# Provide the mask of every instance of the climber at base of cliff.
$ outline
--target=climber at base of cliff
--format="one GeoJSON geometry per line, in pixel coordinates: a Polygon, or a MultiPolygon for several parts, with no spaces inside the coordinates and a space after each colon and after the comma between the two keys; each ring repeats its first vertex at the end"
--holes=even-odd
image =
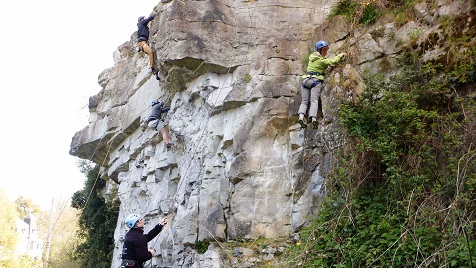
{"type": "Polygon", "coordinates": [[[167,224],[168,220],[167,216],[162,219],[149,233],[145,234],[144,233],[145,220],[138,214],[131,214],[124,219],[124,224],[130,229],[125,235],[121,259],[122,257],[121,267],[138,268],[144,268],[143,263],[151,259],[155,254],[156,252],[154,248],[147,249],[147,243],[156,237],[162,231],[163,227],[167,224]]]}
{"type": "Polygon", "coordinates": [[[152,109],[149,117],[147,121],[148,123],[148,127],[152,129],[154,129],[158,131],[162,134],[163,139],[166,144],[166,148],[169,149],[172,147],[171,139],[167,128],[166,128],[162,119],[162,114],[167,112],[171,109],[167,107],[163,107],[165,103],[163,103],[158,100],[154,100],[153,102],[152,100],[152,109]]]}
{"type": "Polygon", "coordinates": [[[323,74],[327,67],[340,61],[344,57],[346,56],[346,53],[342,53],[330,59],[325,58],[330,44],[322,40],[315,43],[315,50],[309,57],[309,61],[306,74],[302,76],[304,79],[301,85],[301,94],[302,100],[298,111],[299,117],[298,121],[302,128],[306,128],[308,126],[304,120],[309,107],[309,119],[310,117],[314,129],[318,128],[317,114],[318,110],[318,104],[322,88],[322,83],[324,79],[323,74]]]}
{"type": "Polygon", "coordinates": [[[137,25],[138,27],[138,35],[137,44],[139,51],[143,51],[148,55],[150,67],[152,72],[156,77],[157,80],[160,80],[159,76],[159,72],[157,67],[155,63],[155,60],[153,51],[149,45],[148,42],[149,34],[149,30],[148,23],[153,20],[156,15],[157,14],[153,11],[147,19],[144,15],[140,17],[139,16],[137,25]]]}

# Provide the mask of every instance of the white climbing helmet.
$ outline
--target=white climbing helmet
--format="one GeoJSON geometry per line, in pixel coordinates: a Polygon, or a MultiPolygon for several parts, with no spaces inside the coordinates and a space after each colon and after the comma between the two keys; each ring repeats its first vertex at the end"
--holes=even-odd
{"type": "Polygon", "coordinates": [[[136,214],[130,214],[129,217],[128,215],[124,221],[124,224],[129,228],[133,228],[137,222],[140,218],[140,215],[136,214]]]}

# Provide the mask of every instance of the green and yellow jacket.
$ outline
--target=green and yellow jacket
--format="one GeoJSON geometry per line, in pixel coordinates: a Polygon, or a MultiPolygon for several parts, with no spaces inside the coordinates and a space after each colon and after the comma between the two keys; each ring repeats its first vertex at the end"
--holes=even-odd
{"type": "Polygon", "coordinates": [[[307,69],[307,73],[302,76],[304,78],[316,78],[320,80],[324,80],[324,76],[323,75],[328,66],[334,64],[338,62],[342,59],[343,55],[344,54],[340,54],[332,58],[328,59],[323,57],[320,53],[316,51],[309,56],[309,61],[307,69]]]}

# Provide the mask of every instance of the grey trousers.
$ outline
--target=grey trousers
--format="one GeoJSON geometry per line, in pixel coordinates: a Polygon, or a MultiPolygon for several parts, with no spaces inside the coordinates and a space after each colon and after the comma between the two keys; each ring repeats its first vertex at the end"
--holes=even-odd
{"type": "Polygon", "coordinates": [[[318,102],[321,94],[322,84],[321,82],[311,89],[308,89],[302,86],[301,87],[301,94],[302,100],[299,109],[298,113],[303,113],[305,116],[307,113],[308,108],[309,108],[309,112],[308,116],[311,117],[317,117],[318,107],[318,102]],[[309,101],[310,103],[310,108],[309,105],[309,101]]]}

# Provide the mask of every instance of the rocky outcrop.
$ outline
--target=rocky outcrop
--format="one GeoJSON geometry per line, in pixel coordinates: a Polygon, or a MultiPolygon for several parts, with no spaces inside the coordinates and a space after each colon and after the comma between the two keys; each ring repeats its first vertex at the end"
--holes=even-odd
{"type": "MultiPolygon", "coordinates": [[[[247,239],[286,237],[306,224],[319,210],[320,201],[326,192],[326,178],[336,162],[338,149],[347,141],[337,119],[339,104],[344,101],[357,101],[363,89],[363,77],[377,73],[385,74],[398,66],[401,51],[413,43],[409,33],[416,29],[428,29],[427,20],[436,23],[425,9],[417,6],[415,10],[423,19],[396,26],[391,17],[385,17],[370,28],[353,28],[349,22],[338,16],[323,24],[323,20],[336,1],[293,0],[243,1],[222,0],[184,1],[173,0],[160,3],[154,10],[159,14],[151,23],[151,44],[156,53],[163,79],[159,82],[149,73],[146,54],[135,52],[135,34],[114,52],[114,66],[102,72],[97,80],[103,89],[89,100],[90,124],[74,135],[69,154],[85,159],[89,159],[101,165],[101,178],[108,182],[105,195],[111,202],[120,203],[119,218],[115,234],[116,248],[111,267],[118,267],[125,228],[121,221],[131,212],[141,213],[152,226],[165,215],[169,215],[169,223],[161,235],[149,243],[161,254],[151,260],[152,267],[228,267],[234,258],[224,254],[219,242],[242,238],[247,239]],[[300,102],[299,92],[304,60],[319,38],[331,42],[330,56],[343,51],[349,54],[346,62],[328,70],[321,98],[320,123],[318,130],[300,128],[295,115],[300,102]],[[174,148],[167,151],[159,133],[147,128],[145,123],[152,99],[159,99],[172,108],[165,119],[174,141],[174,148]],[[198,254],[197,247],[204,242],[211,243],[205,254],[198,254]]],[[[447,6],[443,4],[435,8],[443,13],[447,6]]]]}

